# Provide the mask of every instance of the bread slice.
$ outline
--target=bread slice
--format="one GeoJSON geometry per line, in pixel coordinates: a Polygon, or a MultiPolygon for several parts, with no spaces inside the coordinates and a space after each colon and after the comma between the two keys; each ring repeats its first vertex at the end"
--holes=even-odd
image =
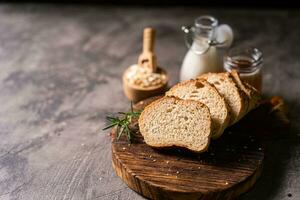
{"type": "Polygon", "coordinates": [[[203,104],[197,101],[189,100],[182,100],[175,97],[164,97],[153,102],[144,109],[139,118],[139,125],[140,131],[144,138],[144,141],[149,145],[153,147],[166,147],[177,146],[186,148],[196,152],[202,152],[206,150],[209,144],[211,132],[211,119],[209,109],[203,104]]]}
{"type": "Polygon", "coordinates": [[[247,97],[245,93],[239,89],[228,73],[208,73],[200,76],[200,78],[204,79],[215,86],[218,91],[224,98],[229,107],[230,111],[230,120],[229,125],[231,125],[238,121],[243,114],[246,110],[246,104],[247,97]]]}
{"type": "Polygon", "coordinates": [[[248,92],[250,97],[249,106],[246,114],[252,110],[256,108],[260,105],[262,98],[260,92],[255,88],[253,86],[246,82],[243,82],[244,85],[248,92]]]}
{"type": "Polygon", "coordinates": [[[261,100],[261,96],[259,92],[252,86],[249,84],[245,82],[242,82],[237,71],[236,70],[232,70],[231,73],[230,73],[234,80],[244,93],[246,93],[246,94],[248,98],[248,106],[246,112],[243,114],[245,115],[252,110],[258,106],[261,100]]]}
{"type": "Polygon", "coordinates": [[[200,102],[204,104],[209,108],[212,120],[212,138],[215,139],[221,136],[224,130],[227,126],[230,120],[229,115],[229,109],[224,99],[218,92],[216,88],[212,85],[204,80],[199,79],[195,80],[191,80],[180,83],[171,88],[166,94],[168,96],[174,96],[186,100],[195,100],[200,102]]]}

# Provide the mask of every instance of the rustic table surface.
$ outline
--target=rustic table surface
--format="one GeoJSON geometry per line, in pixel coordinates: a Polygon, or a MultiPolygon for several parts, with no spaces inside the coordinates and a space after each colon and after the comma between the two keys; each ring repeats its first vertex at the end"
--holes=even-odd
{"type": "Polygon", "coordinates": [[[191,24],[196,16],[207,14],[215,15],[221,22],[231,24],[235,32],[235,43],[255,45],[264,52],[264,94],[283,96],[289,107],[292,124],[291,134],[283,139],[267,141],[268,152],[262,176],[252,190],[240,198],[247,200],[258,199],[269,200],[300,199],[300,103],[300,72],[299,68],[300,58],[300,12],[296,10],[292,11],[275,10],[211,9],[188,7],[163,8],[119,7],[48,5],[0,5],[0,147],[0,199],[65,199],[138,200],[143,198],[129,189],[113,171],[111,163],[111,144],[109,133],[100,130],[106,125],[105,116],[110,113],[125,110],[130,106],[122,91],[121,74],[130,64],[135,63],[141,50],[141,41],[142,29],[146,26],[154,26],[157,30],[157,51],[159,64],[167,69],[170,74],[172,84],[177,82],[181,62],[186,51],[180,26],[191,24]]]}

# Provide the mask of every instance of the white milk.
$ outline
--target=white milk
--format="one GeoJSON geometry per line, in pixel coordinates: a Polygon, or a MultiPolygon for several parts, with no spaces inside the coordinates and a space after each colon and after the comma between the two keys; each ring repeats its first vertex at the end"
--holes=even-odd
{"type": "Polygon", "coordinates": [[[218,25],[218,21],[214,17],[208,16],[201,16],[195,20],[194,27],[188,29],[184,27],[183,28],[185,35],[186,43],[189,49],[183,61],[180,73],[180,81],[186,80],[193,79],[205,73],[212,72],[219,72],[223,71],[223,57],[225,50],[231,46],[233,39],[233,32],[231,28],[227,24],[218,25]],[[191,35],[193,42],[190,43],[188,39],[191,35]]]}
{"type": "Polygon", "coordinates": [[[194,41],[192,46],[187,53],[184,58],[180,74],[180,80],[182,81],[192,79],[202,74],[210,72],[217,72],[222,71],[222,58],[221,58],[217,48],[214,46],[209,47],[208,51],[205,53],[201,55],[197,54],[192,50],[195,49],[201,49],[201,43],[194,41]]]}

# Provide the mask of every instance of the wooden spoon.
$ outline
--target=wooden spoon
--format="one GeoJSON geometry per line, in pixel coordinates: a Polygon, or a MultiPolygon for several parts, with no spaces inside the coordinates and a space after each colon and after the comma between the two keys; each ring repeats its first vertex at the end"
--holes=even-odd
{"type": "Polygon", "coordinates": [[[126,95],[131,101],[136,102],[145,99],[149,97],[160,95],[164,93],[168,88],[168,77],[166,71],[161,68],[157,67],[157,62],[156,57],[154,53],[155,31],[154,29],[150,28],[145,28],[143,34],[143,50],[138,59],[138,67],[142,67],[147,69],[149,73],[154,73],[165,74],[166,76],[167,81],[163,84],[155,87],[144,88],[130,84],[129,83],[126,77],[127,72],[130,68],[127,69],[123,75],[123,88],[126,95]]]}
{"type": "Polygon", "coordinates": [[[140,55],[138,59],[138,66],[148,68],[151,73],[155,73],[157,69],[157,63],[156,56],[154,53],[155,34],[155,30],[152,28],[145,28],[143,34],[143,51],[140,55]]]}

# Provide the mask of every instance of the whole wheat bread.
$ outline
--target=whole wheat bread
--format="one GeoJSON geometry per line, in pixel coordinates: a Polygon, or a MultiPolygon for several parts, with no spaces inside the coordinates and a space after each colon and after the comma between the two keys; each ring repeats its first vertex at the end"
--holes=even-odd
{"type": "Polygon", "coordinates": [[[186,100],[195,100],[200,102],[204,104],[209,108],[212,120],[212,138],[215,139],[221,136],[224,130],[228,125],[230,118],[229,109],[223,97],[220,95],[215,87],[206,81],[202,79],[198,79],[196,80],[191,80],[180,83],[171,88],[166,94],[166,96],[174,96],[186,100]]]}
{"type": "Polygon", "coordinates": [[[249,112],[255,108],[259,105],[261,100],[261,96],[259,92],[252,86],[249,84],[245,82],[242,82],[238,73],[236,70],[232,70],[231,73],[230,73],[233,78],[233,79],[237,84],[240,89],[247,95],[248,99],[248,106],[246,111],[243,116],[247,114],[249,112]]]}
{"type": "Polygon", "coordinates": [[[242,91],[239,88],[229,75],[229,73],[209,73],[199,76],[204,79],[215,86],[218,91],[224,98],[229,107],[231,116],[229,125],[231,125],[237,122],[246,110],[247,108],[246,102],[247,98],[246,94],[242,91]]]}
{"type": "Polygon", "coordinates": [[[139,125],[140,131],[143,136],[146,143],[153,147],[166,147],[177,146],[186,148],[196,152],[202,152],[206,150],[209,144],[211,132],[211,119],[209,109],[203,104],[198,101],[188,100],[182,100],[175,97],[164,97],[157,100],[148,105],[141,114],[139,120],[139,125]]]}

